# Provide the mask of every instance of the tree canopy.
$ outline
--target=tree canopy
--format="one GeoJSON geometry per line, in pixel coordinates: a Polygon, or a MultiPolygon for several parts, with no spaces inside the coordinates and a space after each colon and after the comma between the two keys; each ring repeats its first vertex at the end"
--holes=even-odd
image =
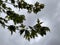
{"type": "Polygon", "coordinates": [[[44,4],[39,4],[41,3],[37,2],[33,5],[34,4],[29,4],[23,0],[0,0],[0,14],[2,12],[6,14],[5,18],[4,18],[0,16],[0,24],[5,28],[6,26],[8,30],[11,31],[11,35],[12,35],[14,31],[15,33],[17,29],[18,30],[21,36],[24,32],[24,38],[28,39],[26,40],[31,40],[29,39],[34,38],[38,36],[39,33],[41,36],[47,35],[46,34],[47,31],[50,31],[49,27],[44,26],[40,25],[42,24],[42,21],[41,23],[39,19],[37,19],[37,23],[33,26],[30,26],[26,27],[26,25],[22,23],[26,20],[26,19],[24,15],[21,15],[12,10],[11,7],[6,6],[7,4],[11,4],[11,5],[15,7],[13,8],[18,8],[20,10],[21,9],[25,9],[29,12],[27,13],[31,13],[32,12],[36,14],[44,8],[44,4]],[[12,20],[14,23],[14,25],[9,25],[11,24],[7,25],[7,24],[9,20],[12,20]],[[17,26],[15,25],[20,24],[17,26]]]}

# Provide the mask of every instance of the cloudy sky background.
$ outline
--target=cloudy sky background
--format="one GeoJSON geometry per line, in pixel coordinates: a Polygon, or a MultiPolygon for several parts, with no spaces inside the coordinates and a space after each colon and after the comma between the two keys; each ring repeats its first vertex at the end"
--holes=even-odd
{"type": "MultiPolygon", "coordinates": [[[[10,32],[8,31],[10,30],[4,29],[3,28],[0,24],[0,45],[60,45],[60,0],[25,0],[29,3],[32,3],[33,4],[37,1],[45,4],[45,8],[40,12],[37,13],[39,14],[33,14],[35,13],[28,14],[27,11],[20,11],[20,12],[17,10],[15,11],[19,13],[19,14],[25,14],[26,18],[27,19],[25,23],[27,26],[30,25],[34,25],[36,21],[37,17],[38,18],[43,22],[45,22],[42,24],[49,27],[51,31],[46,33],[48,34],[47,35],[43,37],[40,36],[35,39],[33,39],[29,42],[26,40],[21,36],[20,37],[18,31],[11,36],[10,32]],[[23,12],[24,13],[22,13],[22,12],[23,12]],[[27,22],[28,22],[28,23],[27,24],[27,22]]],[[[10,24],[12,23],[11,21],[10,24]]],[[[15,10],[15,9],[14,8],[14,10],[15,10]]]]}

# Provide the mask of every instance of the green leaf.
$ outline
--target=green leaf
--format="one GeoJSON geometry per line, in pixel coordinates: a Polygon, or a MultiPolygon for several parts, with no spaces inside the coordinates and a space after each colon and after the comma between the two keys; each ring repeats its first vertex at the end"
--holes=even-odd
{"type": "Polygon", "coordinates": [[[5,28],[5,23],[0,20],[0,24],[5,28]]]}
{"type": "Polygon", "coordinates": [[[21,9],[19,8],[24,9],[22,8],[26,9],[26,7],[27,3],[24,1],[19,1],[18,4],[18,8],[21,9]]]}
{"type": "Polygon", "coordinates": [[[31,30],[31,36],[30,34],[31,38],[35,38],[36,35],[37,37],[37,32],[35,30],[31,30]]]}
{"type": "Polygon", "coordinates": [[[22,23],[20,27],[25,28],[25,24],[24,26],[22,23]]]}
{"type": "Polygon", "coordinates": [[[0,7],[2,5],[3,1],[1,0],[0,1],[0,7]]]}
{"type": "Polygon", "coordinates": [[[6,7],[9,11],[12,10],[10,7],[6,7]]]}
{"type": "Polygon", "coordinates": [[[14,25],[10,25],[9,27],[8,25],[8,29],[11,31],[11,35],[14,34],[12,33],[16,31],[16,27],[14,25]]]}
{"type": "Polygon", "coordinates": [[[41,27],[41,30],[49,31],[51,30],[47,27],[41,27]]]}
{"type": "Polygon", "coordinates": [[[16,0],[11,0],[11,4],[12,2],[14,5],[15,1],[16,0]]]}
{"type": "Polygon", "coordinates": [[[8,11],[6,12],[8,16],[9,15],[13,14],[13,11],[8,11]]]}
{"type": "Polygon", "coordinates": [[[6,8],[6,4],[2,4],[2,6],[5,10],[6,8]]]}
{"type": "Polygon", "coordinates": [[[40,4],[40,8],[43,9],[44,8],[44,4],[40,4]]]}
{"type": "Polygon", "coordinates": [[[25,34],[24,37],[29,40],[30,36],[30,32],[27,30],[25,30],[25,34]]]}
{"type": "Polygon", "coordinates": [[[20,33],[21,36],[25,30],[26,29],[21,29],[19,33],[20,33]]]}
{"type": "Polygon", "coordinates": [[[36,2],[35,4],[36,8],[39,4],[39,2],[36,2]]]}
{"type": "Polygon", "coordinates": [[[1,17],[0,16],[0,20],[2,20],[7,23],[7,20],[1,17]]]}
{"type": "Polygon", "coordinates": [[[29,26],[30,29],[33,30],[33,27],[29,26]]]}

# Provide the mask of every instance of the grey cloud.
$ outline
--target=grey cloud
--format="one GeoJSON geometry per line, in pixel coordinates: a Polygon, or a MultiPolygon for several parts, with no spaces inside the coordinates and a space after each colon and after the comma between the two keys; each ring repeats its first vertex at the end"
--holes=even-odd
{"type": "Polygon", "coordinates": [[[52,38],[52,40],[51,38],[48,42],[47,40],[48,43],[44,45],[60,45],[60,40],[52,38]]]}
{"type": "MultiPolygon", "coordinates": [[[[19,34],[15,34],[11,36],[9,32],[10,31],[1,31],[3,30],[5,30],[1,28],[1,26],[0,27],[1,29],[0,30],[0,45],[60,45],[60,38],[59,40],[60,36],[60,0],[42,0],[42,2],[46,5],[44,9],[36,15],[36,14],[33,13],[29,14],[25,11],[21,11],[19,12],[18,10],[17,13],[18,11],[20,15],[21,14],[26,14],[24,15],[28,18],[27,19],[25,23],[27,25],[34,25],[35,23],[37,18],[42,19],[43,19],[43,22],[46,23],[47,21],[48,25],[46,26],[50,26],[48,27],[52,30],[49,32],[48,32],[46,36],[42,38],[37,42],[34,40],[34,42],[32,44],[21,37],[20,38],[19,34]],[[23,12],[24,13],[22,13],[22,12],[23,12]],[[27,24],[27,22],[28,22],[28,23],[27,24]]],[[[39,0],[39,1],[40,1],[41,0],[39,0]]]]}

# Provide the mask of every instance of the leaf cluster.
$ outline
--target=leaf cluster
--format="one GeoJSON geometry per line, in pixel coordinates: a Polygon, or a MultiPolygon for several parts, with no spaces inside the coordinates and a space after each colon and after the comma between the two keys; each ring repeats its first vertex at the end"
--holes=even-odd
{"type": "Polygon", "coordinates": [[[19,32],[21,36],[24,33],[24,38],[26,38],[27,40],[30,40],[31,38],[34,38],[38,36],[39,33],[42,36],[46,35],[46,31],[50,31],[50,29],[48,27],[45,27],[45,26],[41,26],[42,22],[41,23],[39,19],[37,20],[37,24],[35,24],[34,26],[28,26],[28,29],[25,24],[22,23],[24,22],[25,19],[25,16],[24,15],[21,15],[17,13],[15,11],[12,11],[11,7],[7,7],[6,5],[9,4],[13,5],[16,9],[19,8],[19,11],[20,9],[26,9],[28,11],[28,13],[31,13],[32,12],[36,14],[44,8],[44,4],[40,4],[39,2],[37,2],[34,5],[33,4],[28,4],[27,2],[24,1],[24,0],[10,0],[8,1],[8,0],[0,0],[0,12],[2,12],[6,14],[5,18],[0,17],[0,23],[4,28],[7,27],[11,33],[11,34],[13,34],[13,32],[16,32],[17,29],[19,32]],[[7,25],[6,23],[8,23],[9,20],[13,20],[14,23],[14,25],[7,25]],[[20,24],[20,25],[16,26],[17,24],[20,24]],[[9,1],[11,1],[9,2],[9,1]]]}

